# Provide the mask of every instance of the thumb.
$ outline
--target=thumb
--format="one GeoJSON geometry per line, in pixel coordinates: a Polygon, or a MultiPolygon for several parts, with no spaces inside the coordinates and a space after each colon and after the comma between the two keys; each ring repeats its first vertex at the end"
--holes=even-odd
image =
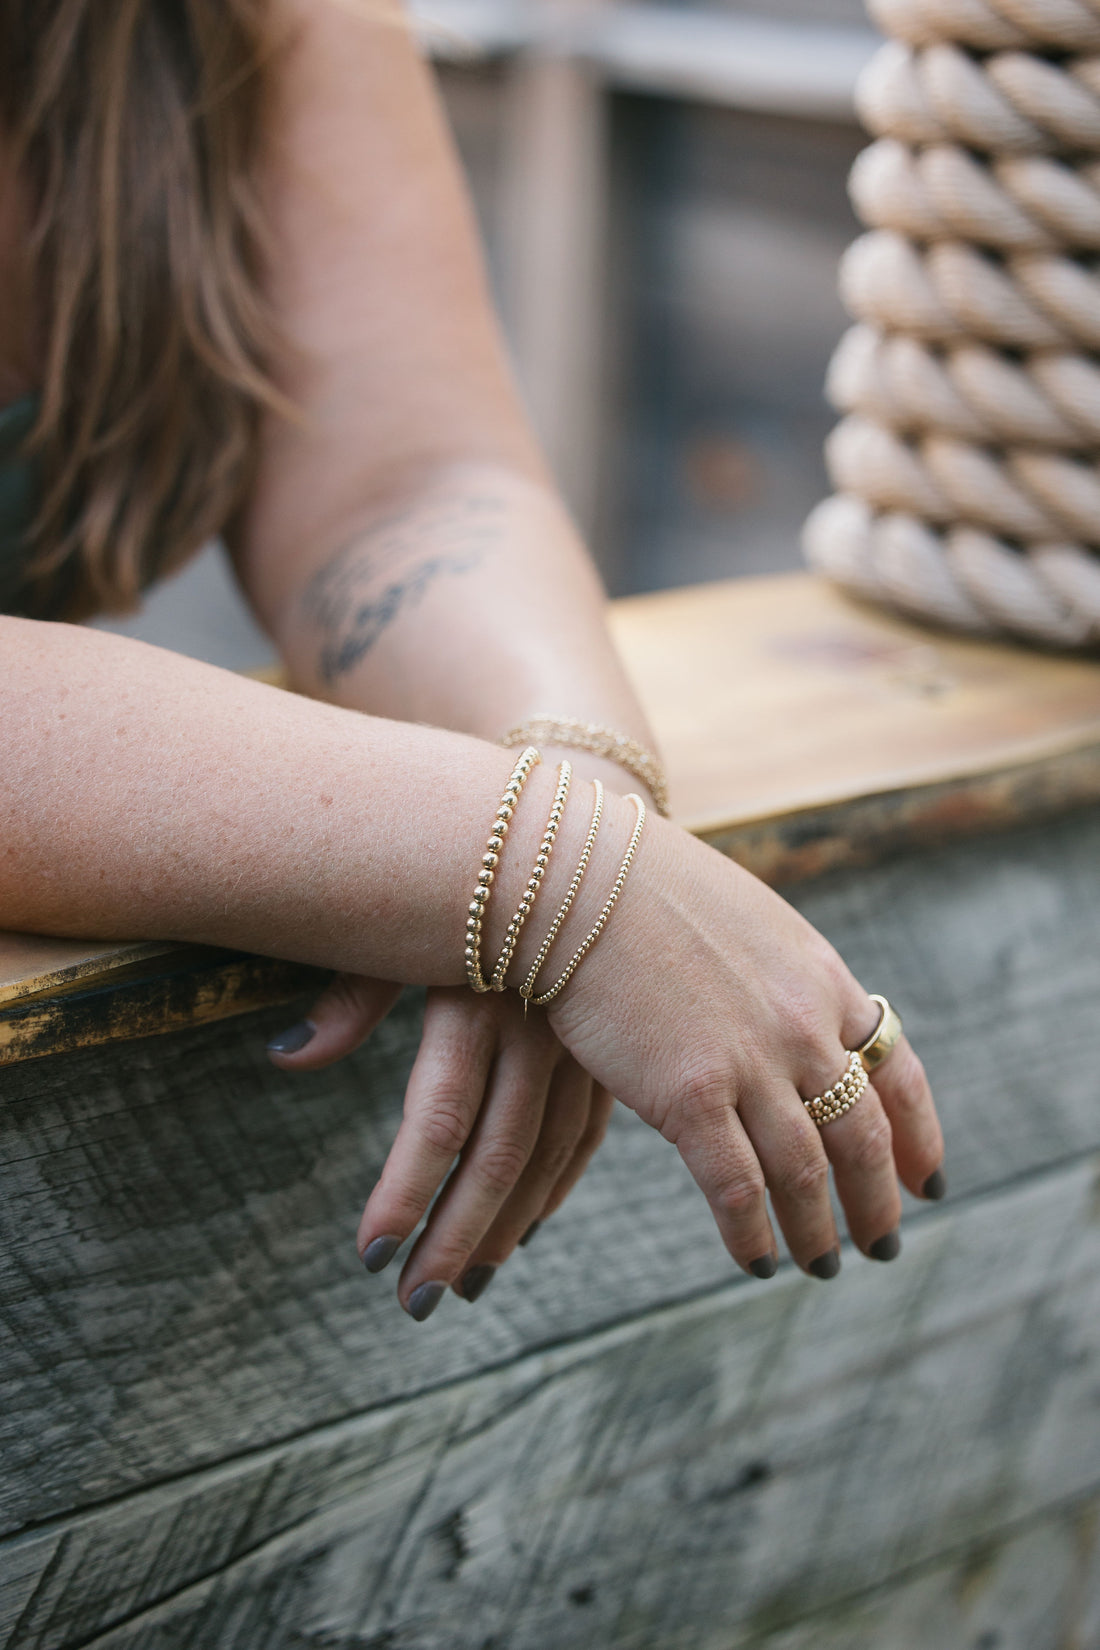
{"type": "Polygon", "coordinates": [[[267,1045],[269,1055],[275,1065],[288,1070],[319,1070],[348,1054],[363,1042],[392,1009],[402,989],[400,985],[349,973],[336,975],[314,1004],[308,1017],[271,1038],[267,1045]]]}

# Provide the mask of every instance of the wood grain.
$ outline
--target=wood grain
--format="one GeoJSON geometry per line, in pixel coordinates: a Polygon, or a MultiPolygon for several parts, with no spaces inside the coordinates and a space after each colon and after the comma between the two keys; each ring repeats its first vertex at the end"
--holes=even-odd
{"type": "MultiPolygon", "coordinates": [[[[1099,1155],[959,1208],[928,1214],[913,1231],[904,1266],[853,1273],[829,1289],[790,1271],[767,1289],[733,1286],[328,1427],[42,1529],[0,1549],[0,1614],[7,1650],[154,1650],[402,1647],[406,1650],[576,1650],[726,1650],[766,1642],[798,1622],[852,1609],[867,1591],[947,1556],[971,1553],[970,1597],[958,1613],[973,1620],[981,1585],[972,1549],[1014,1541],[1019,1521],[1098,1499],[1100,1476],[1094,1373],[1100,1356],[1099,1155]]],[[[1085,1553],[1061,1550],[1061,1574],[1079,1574],[1078,1619],[1096,1608],[1095,1527],[1082,1520],[1085,1553]]]]}
{"type": "Polygon", "coordinates": [[[658,593],[615,604],[613,631],[667,755],[675,815],[690,830],[705,834],[888,792],[907,791],[1001,771],[1100,745],[1100,666],[1091,661],[1048,657],[1025,649],[946,637],[857,604],[808,574],[792,574],[658,593]]]}
{"type": "MultiPolygon", "coordinates": [[[[11,1531],[413,1395],[729,1282],[731,1269],[702,1200],[672,1148],[620,1110],[612,1137],[563,1211],[505,1269],[476,1309],[449,1298],[428,1327],[408,1321],[392,1302],[393,1278],[364,1276],[352,1248],[357,1218],[398,1124],[405,1075],[416,1045],[416,1000],[409,998],[362,1052],[328,1072],[293,1078],[267,1063],[263,1038],[284,1022],[273,1012],[110,1049],[96,1049],[0,1071],[0,1330],[8,1339],[0,1398],[0,1528],[11,1531]]],[[[837,873],[801,893],[800,905],[840,946],[862,978],[900,1003],[932,1075],[946,1131],[951,1199],[966,1199],[1100,1147],[1100,1036],[1094,1008],[1100,996],[1100,819],[1076,816],[1049,828],[954,846],[861,874],[837,873]]],[[[866,1284],[876,1269],[853,1256],[848,1267],[866,1284]]]]}

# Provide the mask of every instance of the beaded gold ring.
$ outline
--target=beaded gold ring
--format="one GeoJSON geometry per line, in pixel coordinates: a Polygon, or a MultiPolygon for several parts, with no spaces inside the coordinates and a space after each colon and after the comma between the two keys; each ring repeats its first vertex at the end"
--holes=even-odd
{"type": "Polygon", "coordinates": [[[859,1050],[849,1051],[847,1067],[842,1077],[821,1095],[802,1101],[811,1118],[819,1128],[839,1118],[854,1106],[866,1091],[869,1085],[869,1079],[861,1059],[859,1050]]]}
{"type": "Polygon", "coordinates": [[[465,964],[468,983],[475,992],[484,993],[491,989],[482,972],[480,954],[484,912],[490,898],[494,875],[519,795],[531,772],[541,759],[539,751],[533,746],[528,746],[516,762],[496,813],[472,899],[469,906],[465,929],[465,964]]]}

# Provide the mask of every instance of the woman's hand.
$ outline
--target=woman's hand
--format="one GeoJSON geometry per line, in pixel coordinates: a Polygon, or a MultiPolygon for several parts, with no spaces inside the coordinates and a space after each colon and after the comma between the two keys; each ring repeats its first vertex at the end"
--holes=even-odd
{"type": "MultiPolygon", "coordinates": [[[[360,1222],[358,1246],[368,1270],[380,1272],[421,1222],[440,1186],[447,1182],[404,1266],[397,1290],[401,1304],[419,1321],[431,1314],[449,1284],[471,1302],[486,1289],[495,1271],[533,1228],[561,1205],[604,1138],[612,1100],[565,1051],[542,1013],[524,1017],[521,1001],[514,995],[477,997],[464,987],[429,990],[421,1043],[405,1097],[404,1120],[360,1222]]],[[[317,1070],[348,1054],[370,1034],[395,1004],[401,987],[355,975],[340,974],[313,1007],[309,1019],[268,1045],[275,1063],[287,1070],[317,1070]]]]}
{"type": "MultiPolygon", "coordinates": [[[[817,1277],[833,1276],[839,1265],[838,1239],[828,1189],[830,1163],[852,1238],[867,1255],[886,1261],[898,1253],[899,1178],[916,1196],[942,1197],[942,1136],[923,1069],[904,1038],[875,1073],[872,1086],[848,1113],[818,1130],[802,1103],[832,1086],[846,1069],[847,1052],[865,1041],[876,1026],[877,1010],[830,945],[789,905],[754,877],[681,830],[651,815],[618,906],[600,940],[548,1013],[555,1031],[583,1067],[676,1146],[706,1197],[730,1255],[758,1277],[774,1271],[776,1249],[764,1188],[796,1262],[817,1277]]],[[[631,808],[618,799],[609,799],[619,838],[629,835],[631,808]]]]}

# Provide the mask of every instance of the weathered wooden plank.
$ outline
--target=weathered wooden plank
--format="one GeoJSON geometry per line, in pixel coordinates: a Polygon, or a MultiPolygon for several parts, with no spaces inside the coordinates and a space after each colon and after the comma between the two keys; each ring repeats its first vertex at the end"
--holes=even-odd
{"type": "Polygon", "coordinates": [[[99,942],[0,932],[0,1003],[6,1007],[32,996],[62,991],[89,979],[104,981],[116,972],[180,949],[172,942],[99,942]]]}
{"type": "Polygon", "coordinates": [[[954,1210],[931,1211],[914,1227],[906,1266],[848,1275],[829,1291],[790,1271],[770,1291],[731,1287],[289,1442],[39,1530],[0,1547],[7,1650],[58,1650],[95,1643],[99,1650],[288,1650],[310,1644],[333,1650],[483,1650],[488,1644],[512,1650],[726,1650],[768,1641],[782,1627],[855,1605],[861,1594],[917,1566],[1013,1536],[1016,1522],[1100,1495],[1100,1429],[1095,1425],[1100,1348],[1100,1154],[954,1210]]]}
{"type": "Polygon", "coordinates": [[[75,1050],[167,1033],[184,1027],[204,1025],[275,1003],[288,1002],[310,989],[319,990],[329,976],[325,971],[279,960],[206,947],[149,947],[150,955],[119,961],[126,951],[103,956],[104,975],[92,974],[95,963],[87,963],[88,973],[76,976],[60,994],[49,989],[24,992],[0,1014],[0,1066],[66,1053],[75,1050]]]}
{"type": "Polygon", "coordinates": [[[753,1638],[753,1645],[767,1645],[767,1650],[957,1650],[1094,1650],[1100,1643],[1100,1499],[1092,1498],[1042,1519],[1000,1542],[987,1541],[901,1582],[874,1591],[869,1597],[844,1601],[792,1629],[753,1638]]]}
{"type": "MultiPolygon", "coordinates": [[[[703,1202],[671,1149],[627,1114],[562,1213],[506,1268],[477,1308],[449,1299],[427,1326],[411,1324],[393,1304],[390,1279],[364,1276],[351,1246],[358,1213],[396,1128],[405,1073],[415,1044],[415,1002],[407,1003],[364,1051],[330,1072],[292,1079],[269,1066],[262,1040],[280,1021],[270,1013],[157,1041],[75,1054],[0,1072],[0,1154],[7,1193],[0,1207],[0,1325],[9,1337],[0,1400],[0,1528],[16,1529],[467,1375],[725,1282],[732,1272],[703,1202]]],[[[837,941],[862,978],[900,1003],[933,1075],[946,1125],[952,1198],[959,1199],[1100,1146],[1097,1001],[1100,997],[1100,819],[1081,815],[1040,830],[958,845],[856,875],[841,872],[799,891],[801,907],[837,941]]],[[[853,1257],[862,1288],[880,1274],[853,1257]]],[[[907,1270],[906,1256],[880,1275],[892,1281],[907,1270]]]]}

